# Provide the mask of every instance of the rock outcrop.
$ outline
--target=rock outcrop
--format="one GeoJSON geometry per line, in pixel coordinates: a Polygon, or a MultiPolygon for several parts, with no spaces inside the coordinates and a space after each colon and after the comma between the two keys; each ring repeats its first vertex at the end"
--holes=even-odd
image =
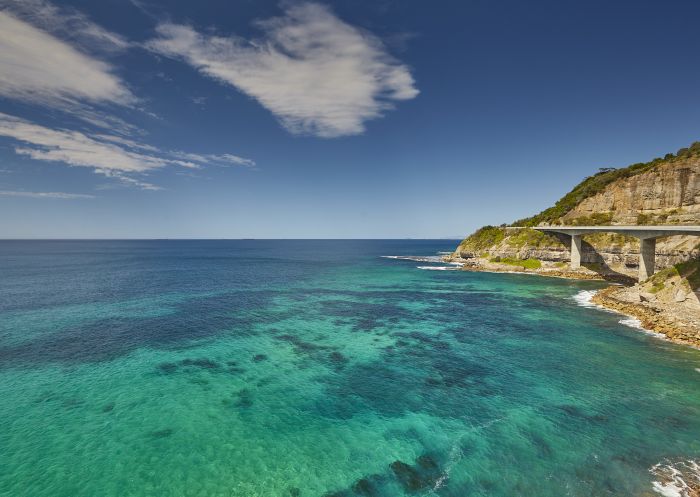
{"type": "MultiPolygon", "coordinates": [[[[606,169],[584,180],[552,207],[535,216],[518,221],[512,224],[526,228],[542,224],[583,225],[610,224],[624,225],[649,224],[700,224],[700,142],[696,142],[691,147],[644,164],[636,164],[623,169],[606,169]]],[[[535,259],[553,262],[567,262],[570,256],[568,241],[530,229],[513,230],[502,227],[484,227],[464,240],[453,254],[454,259],[497,258],[535,259]]],[[[614,234],[599,233],[583,236],[582,262],[590,267],[597,266],[604,271],[633,275],[638,265],[639,243],[637,239],[614,234]]],[[[656,268],[660,269],[700,257],[700,239],[691,236],[681,237],[658,238],[656,248],[656,268]]]]}
{"type": "Polygon", "coordinates": [[[610,224],[696,224],[700,218],[700,156],[691,156],[686,158],[660,162],[646,172],[621,179],[610,184],[601,192],[583,200],[573,209],[560,218],[564,224],[574,222],[581,217],[591,217],[597,213],[610,213],[610,224]]]}
{"type": "Polygon", "coordinates": [[[584,234],[582,248],[582,269],[570,270],[567,263],[570,259],[569,240],[535,230],[537,225],[644,225],[655,224],[700,225],[700,143],[648,163],[636,164],[623,169],[605,169],[586,179],[551,207],[536,215],[513,223],[517,228],[485,226],[462,241],[448,260],[462,262],[464,270],[483,271],[517,271],[549,276],[585,279],[604,279],[628,285],[610,287],[596,294],[594,301],[601,305],[639,319],[643,327],[664,334],[672,341],[700,347],[700,239],[690,236],[677,236],[658,239],[656,245],[656,274],[644,282],[635,285],[639,254],[638,239],[610,233],[584,234]]]}

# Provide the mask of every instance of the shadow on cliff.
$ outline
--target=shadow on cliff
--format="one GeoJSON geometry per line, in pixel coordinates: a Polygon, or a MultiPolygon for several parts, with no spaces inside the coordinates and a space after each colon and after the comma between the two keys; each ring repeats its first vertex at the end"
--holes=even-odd
{"type": "MultiPolygon", "coordinates": [[[[582,240],[582,259],[583,257],[582,266],[597,273],[600,277],[606,281],[617,283],[627,286],[631,286],[637,283],[637,279],[626,274],[615,270],[610,267],[603,258],[589,242],[582,240]]],[[[563,234],[552,234],[565,246],[571,247],[571,236],[563,234]]]]}
{"type": "Polygon", "coordinates": [[[582,240],[582,247],[583,257],[587,259],[594,258],[593,262],[589,260],[581,264],[586,268],[599,274],[604,280],[621,284],[628,286],[632,286],[637,283],[637,279],[626,274],[615,270],[610,267],[605,260],[589,242],[582,240]]]}

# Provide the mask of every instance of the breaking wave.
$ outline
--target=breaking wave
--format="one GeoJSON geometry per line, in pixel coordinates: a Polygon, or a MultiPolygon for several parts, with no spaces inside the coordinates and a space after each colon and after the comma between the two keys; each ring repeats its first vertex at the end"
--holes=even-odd
{"type": "Polygon", "coordinates": [[[450,266],[417,266],[418,269],[427,270],[449,271],[458,270],[459,268],[458,266],[452,265],[450,266]]]}
{"type": "Polygon", "coordinates": [[[700,493],[700,462],[692,460],[671,462],[665,461],[655,465],[649,470],[656,479],[652,483],[652,488],[656,493],[665,497],[693,497],[700,493]]]}

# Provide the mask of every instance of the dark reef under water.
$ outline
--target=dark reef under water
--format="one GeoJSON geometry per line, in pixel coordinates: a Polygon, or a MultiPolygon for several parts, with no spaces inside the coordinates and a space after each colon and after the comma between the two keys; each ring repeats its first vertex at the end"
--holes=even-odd
{"type": "Polygon", "coordinates": [[[410,496],[414,495],[508,497],[519,495],[588,497],[650,495],[659,484],[674,484],[672,467],[692,473],[700,454],[700,351],[673,345],[619,324],[620,316],[578,306],[573,296],[600,284],[515,275],[420,270],[414,261],[381,258],[385,255],[430,255],[453,248],[453,241],[130,241],[0,242],[0,447],[0,495],[41,497],[180,496],[410,496]]]}

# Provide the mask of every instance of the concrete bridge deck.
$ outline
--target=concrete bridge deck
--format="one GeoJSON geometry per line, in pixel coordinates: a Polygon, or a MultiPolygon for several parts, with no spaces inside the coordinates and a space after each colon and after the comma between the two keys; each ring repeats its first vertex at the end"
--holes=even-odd
{"type": "Polygon", "coordinates": [[[533,228],[546,233],[564,234],[571,237],[571,268],[580,268],[581,262],[581,237],[585,234],[601,232],[610,232],[635,237],[640,240],[639,277],[639,281],[643,281],[654,274],[655,264],[655,255],[656,239],[660,237],[685,235],[700,236],[700,226],[655,225],[651,226],[622,226],[609,225],[605,226],[538,226],[533,228]]]}

